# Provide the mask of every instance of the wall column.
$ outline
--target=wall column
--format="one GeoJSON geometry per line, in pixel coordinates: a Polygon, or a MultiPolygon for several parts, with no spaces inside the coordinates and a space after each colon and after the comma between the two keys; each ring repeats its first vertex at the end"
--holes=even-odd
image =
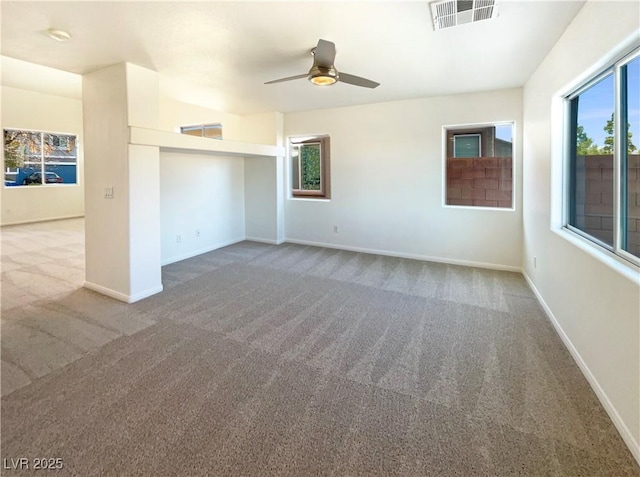
{"type": "Polygon", "coordinates": [[[83,110],[85,167],[86,287],[130,303],[162,291],[160,241],[159,147],[129,145],[129,126],[157,129],[159,120],[159,90],[157,73],[131,64],[119,64],[83,75],[83,110]]]}

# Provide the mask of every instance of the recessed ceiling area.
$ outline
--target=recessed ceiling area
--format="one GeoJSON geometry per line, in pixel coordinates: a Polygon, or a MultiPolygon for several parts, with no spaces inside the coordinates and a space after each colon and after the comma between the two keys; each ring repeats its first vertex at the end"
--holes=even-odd
{"type": "Polygon", "coordinates": [[[160,72],[164,94],[176,99],[223,111],[244,114],[274,111],[289,112],[522,86],[542,60],[583,5],[584,1],[548,2],[502,1],[498,18],[434,32],[430,2],[243,2],[1,2],[2,55],[74,73],[81,74],[117,63],[128,62],[160,72]],[[340,83],[327,87],[315,87],[306,80],[265,86],[266,81],[307,71],[310,63],[310,51],[321,38],[335,43],[338,48],[335,68],[373,79],[382,84],[374,90],[340,83]],[[51,28],[67,31],[73,38],[65,42],[54,41],[41,33],[51,28]]]}

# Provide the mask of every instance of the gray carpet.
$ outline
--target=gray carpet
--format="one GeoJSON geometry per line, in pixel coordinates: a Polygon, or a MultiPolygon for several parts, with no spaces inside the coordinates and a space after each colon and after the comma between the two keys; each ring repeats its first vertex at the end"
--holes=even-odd
{"type": "MultiPolygon", "coordinates": [[[[163,268],[164,293],[127,307],[129,314],[147,325],[135,333],[122,334],[2,397],[2,458],[63,458],[64,468],[55,475],[236,475],[380,475],[487,476],[525,475],[610,476],[640,475],[639,469],[590,388],[519,274],[446,265],[288,244],[275,246],[244,242],[163,268]]],[[[83,289],[39,305],[40,312],[108,326],[111,319],[118,324],[122,305],[83,289]]],[[[33,471],[4,471],[8,475],[30,475],[33,471]]]]}

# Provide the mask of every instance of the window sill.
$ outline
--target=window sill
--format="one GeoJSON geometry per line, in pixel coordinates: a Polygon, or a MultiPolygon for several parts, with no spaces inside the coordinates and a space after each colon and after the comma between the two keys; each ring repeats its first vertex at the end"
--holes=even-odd
{"type": "Polygon", "coordinates": [[[636,284],[640,284],[640,267],[595,244],[589,240],[565,228],[558,229],[553,227],[552,231],[561,237],[577,247],[602,263],[636,284]]]}
{"type": "Polygon", "coordinates": [[[331,199],[326,198],[322,197],[315,198],[313,197],[289,197],[288,200],[297,201],[319,202],[331,202],[331,199]]]}
{"type": "Polygon", "coordinates": [[[442,204],[443,208],[448,209],[452,209],[475,210],[485,211],[508,212],[514,212],[517,210],[514,208],[486,207],[478,206],[474,206],[456,205],[442,204]]]}
{"type": "Polygon", "coordinates": [[[61,183],[63,184],[51,184],[41,185],[43,184],[35,185],[21,185],[11,186],[5,185],[3,186],[5,190],[31,190],[52,189],[65,188],[76,187],[80,184],[74,184],[66,183],[68,184],[61,183]]]}

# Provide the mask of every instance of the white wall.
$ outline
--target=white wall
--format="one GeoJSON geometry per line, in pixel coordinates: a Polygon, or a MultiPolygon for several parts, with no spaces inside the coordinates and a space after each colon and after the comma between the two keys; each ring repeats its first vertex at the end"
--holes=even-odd
{"type": "Polygon", "coordinates": [[[285,114],[285,136],[329,134],[331,138],[331,201],[290,199],[285,202],[286,240],[381,252],[396,255],[519,270],[521,262],[522,225],[521,216],[521,141],[522,91],[518,89],[491,92],[411,100],[343,108],[285,114]],[[515,211],[443,207],[443,126],[468,123],[483,123],[515,120],[515,211]],[[338,226],[338,233],[334,233],[334,225],[338,226]]]}
{"type": "MultiPolygon", "coordinates": [[[[247,158],[161,152],[161,165],[162,263],[167,264],[248,238],[275,243],[279,237],[277,228],[282,219],[278,214],[278,205],[281,201],[282,180],[278,181],[278,164],[281,159],[262,157],[247,158]],[[200,230],[200,236],[196,238],[196,230],[200,230]],[[177,235],[182,239],[178,244],[177,235]],[[185,213],[185,204],[189,212],[185,213]]],[[[219,122],[223,124],[223,140],[275,145],[282,134],[281,128],[282,118],[278,112],[241,116],[209,109],[161,96],[159,101],[160,129],[175,132],[179,131],[180,126],[219,122]]]]}
{"type": "Polygon", "coordinates": [[[128,144],[128,153],[129,201],[129,262],[130,290],[129,301],[136,301],[157,292],[162,291],[161,264],[161,225],[160,196],[160,172],[159,147],[128,144]]]}
{"type": "MultiPolygon", "coordinates": [[[[285,158],[281,157],[270,158],[258,157],[246,157],[245,162],[245,218],[247,239],[272,243],[282,243],[284,239],[284,203],[286,191],[285,186],[284,168],[285,158]]],[[[241,116],[242,141],[282,146],[284,142],[284,118],[282,113],[273,112],[261,114],[241,116]]]]}
{"type": "Polygon", "coordinates": [[[640,275],[636,269],[622,266],[603,255],[589,252],[592,248],[556,229],[561,204],[562,144],[562,110],[560,97],[603,66],[613,61],[630,37],[640,41],[640,4],[633,2],[614,4],[610,2],[588,2],[575,19],[524,88],[524,243],[523,258],[524,270],[543,301],[570,350],[581,366],[636,458],[640,461],[640,327],[640,275]],[[537,256],[537,268],[533,264],[533,256],[537,256]]]}
{"type": "Polygon", "coordinates": [[[171,263],[233,243],[243,240],[245,236],[244,159],[240,157],[231,157],[170,152],[160,152],[160,199],[161,221],[161,255],[163,264],[171,263]],[[200,230],[200,236],[196,237],[196,230],[200,230]],[[177,239],[179,234],[181,238],[180,244],[177,239]]]}
{"type": "Polygon", "coordinates": [[[126,64],[119,64],[83,76],[83,101],[86,165],[86,183],[85,192],[86,210],[85,219],[86,281],[84,285],[127,301],[131,295],[130,281],[129,179],[126,64]],[[103,194],[106,187],[113,187],[113,199],[106,199],[103,194]]]}
{"type": "MultiPolygon", "coordinates": [[[[159,147],[128,144],[129,216],[129,249],[130,301],[136,301],[158,292],[162,291],[161,259],[160,181],[160,152],[159,147]]],[[[142,128],[159,129],[159,77],[157,72],[131,64],[126,64],[127,104],[127,126],[137,126],[142,128]]]]}
{"type": "Polygon", "coordinates": [[[162,291],[161,275],[159,187],[159,147],[129,144],[129,125],[154,129],[158,127],[158,73],[130,64],[118,64],[83,75],[83,107],[87,157],[85,197],[86,201],[85,236],[86,280],[84,286],[127,302],[133,302],[162,291]],[[112,189],[111,198],[105,192],[112,189]]]}
{"type": "Polygon", "coordinates": [[[277,195],[278,191],[277,178],[276,158],[244,158],[245,192],[245,211],[246,239],[271,243],[277,243],[277,195]]]}
{"type": "Polygon", "coordinates": [[[1,221],[2,225],[80,216],[84,215],[83,165],[82,103],[80,99],[24,90],[12,87],[2,86],[2,107],[1,122],[2,128],[14,128],[56,132],[72,133],[77,135],[79,140],[78,155],[78,185],[53,185],[38,187],[1,187],[1,221]]]}

